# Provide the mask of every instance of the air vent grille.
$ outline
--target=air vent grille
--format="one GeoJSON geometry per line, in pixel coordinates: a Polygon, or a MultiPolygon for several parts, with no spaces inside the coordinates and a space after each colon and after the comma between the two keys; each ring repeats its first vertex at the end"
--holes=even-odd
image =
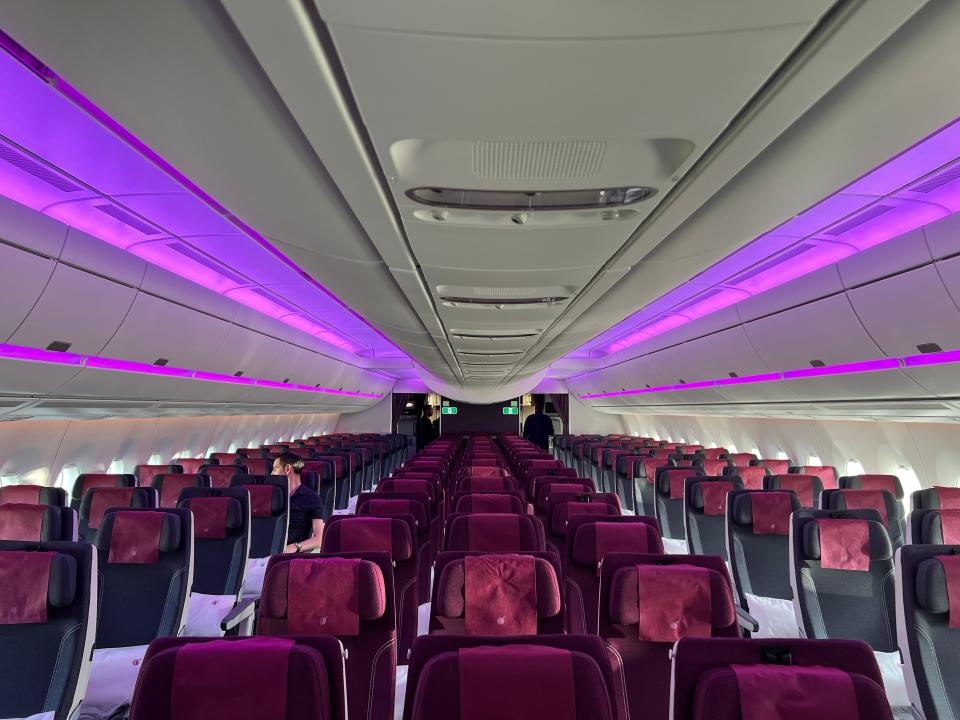
{"type": "Polygon", "coordinates": [[[794,259],[819,246],[809,243],[803,243],[792,247],[785,251],[768,260],[750,268],[744,272],[739,274],[728,280],[723,284],[735,285],[746,281],[783,263],[794,259]]]}
{"type": "Polygon", "coordinates": [[[841,235],[894,209],[894,206],[884,205],[876,205],[848,220],[839,224],[824,234],[834,237],[841,235]]]}
{"type": "Polygon", "coordinates": [[[116,206],[107,204],[93,206],[98,210],[109,216],[147,236],[152,236],[161,234],[160,230],[116,206]]]}
{"type": "Polygon", "coordinates": [[[63,192],[76,192],[81,190],[80,186],[70,182],[32,159],[21,154],[6,145],[0,144],[0,158],[23,171],[63,192]]]}
{"type": "Polygon", "coordinates": [[[270,292],[261,288],[253,288],[252,291],[257,294],[275,304],[287,310],[292,313],[299,313],[301,310],[270,292]]]}
{"type": "Polygon", "coordinates": [[[189,258],[195,262],[239,285],[247,285],[251,282],[238,274],[232,272],[210,258],[184,244],[175,242],[173,243],[168,243],[167,247],[189,258]]]}
{"type": "Polygon", "coordinates": [[[473,144],[473,172],[478,178],[515,180],[522,179],[554,180],[592,177],[599,172],[605,155],[606,142],[594,140],[574,140],[570,141],[479,141],[473,144]]]}
{"type": "Polygon", "coordinates": [[[960,164],[940,174],[926,180],[911,188],[910,191],[914,192],[927,193],[931,192],[955,180],[960,179],[960,164]]]}

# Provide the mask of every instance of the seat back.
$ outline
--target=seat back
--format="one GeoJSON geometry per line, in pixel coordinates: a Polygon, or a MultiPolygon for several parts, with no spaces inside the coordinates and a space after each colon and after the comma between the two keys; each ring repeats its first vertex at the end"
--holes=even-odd
{"type": "Polygon", "coordinates": [[[915,491],[911,496],[911,509],[960,509],[960,488],[956,487],[935,486],[915,491]]]}
{"type": "Polygon", "coordinates": [[[831,641],[800,639],[780,639],[770,640],[685,638],[678,641],[674,656],[671,719],[676,720],[739,720],[743,718],[770,717],[770,709],[776,709],[779,720],[795,720],[815,717],[827,720],[893,720],[883,687],[883,680],[871,649],[866,644],[854,641],[831,641]]]}
{"type": "Polygon", "coordinates": [[[794,492],[773,490],[734,490],[728,495],[727,514],[727,526],[729,559],[733,578],[741,604],[749,610],[750,596],[788,600],[792,599],[789,567],[788,563],[790,516],[801,508],[794,492]]]}
{"type": "Polygon", "coordinates": [[[788,459],[781,459],[761,458],[750,462],[750,466],[758,466],[763,467],[767,470],[769,474],[779,475],[788,474],[790,469],[793,465],[792,461],[788,459]]]}
{"type": "Polygon", "coordinates": [[[448,517],[444,542],[444,550],[455,551],[476,551],[502,553],[519,552],[533,552],[545,550],[545,540],[543,524],[536,518],[529,515],[494,513],[473,513],[469,514],[453,514],[448,517]]]}
{"type": "Polygon", "coordinates": [[[425,492],[360,493],[356,505],[357,515],[387,517],[396,516],[413,516],[416,539],[418,590],[418,598],[427,598],[430,593],[430,570],[437,551],[433,543],[439,542],[440,532],[439,520],[430,508],[429,499],[425,492]]]}
{"type": "Polygon", "coordinates": [[[554,554],[543,552],[516,554],[445,552],[438,556],[431,607],[430,632],[441,634],[503,636],[520,635],[559,634],[564,632],[564,620],[560,581],[562,576],[558,559],[554,554]]]}
{"type": "Polygon", "coordinates": [[[718,555],[727,560],[726,524],[728,492],[743,488],[742,480],[734,476],[724,477],[688,477],[685,481],[684,500],[685,518],[685,532],[689,549],[691,554],[704,555],[718,555]]]}
{"type": "Polygon", "coordinates": [[[242,586],[251,539],[251,522],[248,492],[243,488],[226,488],[190,487],[182,491],[176,507],[192,512],[194,532],[194,567],[192,591],[209,595],[239,595],[242,586]]]}
{"type": "Polygon", "coordinates": [[[88,473],[78,475],[71,491],[71,507],[78,510],[84,496],[88,490],[96,488],[117,488],[134,487],[137,483],[135,476],[130,474],[88,473]]]}
{"type": "Polygon", "coordinates": [[[764,478],[769,474],[767,469],[762,466],[729,466],[723,469],[723,476],[727,477],[731,476],[740,478],[744,489],[757,490],[763,489],[764,478]]]}
{"type": "Polygon", "coordinates": [[[201,487],[209,487],[210,483],[208,475],[176,473],[178,474],[159,474],[154,476],[150,486],[157,491],[159,507],[176,507],[182,490],[186,488],[201,487]]]}
{"type": "Polygon", "coordinates": [[[294,638],[252,637],[222,638],[162,638],[151,643],[144,658],[138,678],[130,714],[131,720],[181,720],[185,717],[229,717],[233,720],[347,720],[343,650],[335,637],[303,636],[294,638]]]}
{"type": "Polygon", "coordinates": [[[839,475],[834,466],[815,466],[807,465],[805,466],[791,466],[788,473],[792,474],[811,475],[820,478],[824,489],[837,489],[839,475]]]}
{"type": "Polygon", "coordinates": [[[198,474],[202,466],[208,464],[218,464],[217,460],[209,460],[206,458],[181,458],[171,461],[172,465],[180,466],[182,472],[190,474],[198,474]]]}
{"type": "Polygon", "coordinates": [[[499,718],[550,718],[554,720],[611,720],[615,719],[610,693],[612,678],[602,645],[597,638],[558,635],[491,637],[428,635],[418,639],[409,668],[403,720],[475,720],[499,718]]]}
{"type": "Polygon", "coordinates": [[[66,492],[63,488],[23,484],[21,485],[9,485],[0,487],[0,504],[11,503],[52,505],[62,507],[66,506],[66,492]]]}
{"type": "Polygon", "coordinates": [[[895,498],[894,494],[887,490],[861,489],[839,489],[837,490],[824,490],[821,496],[821,505],[823,509],[832,510],[875,509],[880,515],[881,519],[889,534],[894,551],[905,543],[905,521],[903,507],[895,498]]]}
{"type": "Polygon", "coordinates": [[[139,488],[131,486],[124,487],[104,487],[92,488],[85,493],[79,508],[78,533],[80,539],[86,542],[94,542],[101,523],[107,510],[111,508],[126,508],[145,509],[158,507],[158,494],[153,488],[139,488]]]}
{"type": "Polygon", "coordinates": [[[914,708],[922,709],[925,718],[950,718],[960,716],[960,683],[957,678],[960,659],[960,545],[949,544],[918,545],[905,546],[897,552],[897,577],[896,610],[899,647],[903,657],[908,695],[914,708]]]}
{"type": "Polygon", "coordinates": [[[792,491],[796,495],[801,507],[811,509],[820,508],[820,496],[823,490],[823,484],[819,477],[812,475],[786,474],[788,475],[771,475],[764,478],[763,489],[792,491]]]}
{"type": "Polygon", "coordinates": [[[65,720],[78,709],[85,692],[96,629],[97,599],[95,591],[96,555],[92,546],[84,543],[64,542],[45,543],[0,541],[0,648],[0,717],[17,718],[48,712],[56,720],[65,720]]]}
{"type": "Polygon", "coordinates": [[[701,468],[704,474],[708,476],[719,476],[725,474],[726,469],[732,465],[725,459],[709,459],[702,457],[694,461],[694,465],[701,468]]]}
{"type": "Polygon", "coordinates": [[[380,482],[376,489],[380,492],[421,492],[427,494],[431,510],[436,514],[438,499],[441,493],[440,483],[431,479],[421,478],[386,478],[380,482]]]}
{"type": "Polygon", "coordinates": [[[569,519],[562,567],[565,580],[565,595],[568,619],[568,631],[572,633],[587,633],[596,634],[598,630],[599,577],[604,557],[610,552],[624,552],[642,554],[663,554],[663,545],[657,519],[646,516],[598,516],[582,515],[569,519]]]}
{"type": "Polygon", "coordinates": [[[527,509],[520,497],[519,493],[473,492],[455,494],[452,504],[454,513],[462,514],[479,513],[500,513],[525,514],[527,509]]]}
{"type": "Polygon", "coordinates": [[[43,542],[75,541],[77,532],[76,512],[70,508],[48,505],[17,503],[0,503],[0,540],[10,541],[43,542]]]}
{"type": "Polygon", "coordinates": [[[881,653],[897,650],[894,620],[894,560],[889,535],[876,510],[818,511],[803,510],[792,515],[790,566],[795,607],[806,637],[813,638],[862,640],[881,653]]]}
{"type": "Polygon", "coordinates": [[[654,502],[655,515],[660,522],[664,538],[685,539],[684,518],[684,491],[687,478],[704,476],[700,468],[684,468],[658,467],[656,471],[654,502]]]}
{"type": "Polygon", "coordinates": [[[839,486],[841,489],[864,490],[884,490],[889,492],[898,500],[904,499],[904,491],[900,480],[896,475],[874,474],[862,474],[858,475],[841,477],[839,481],[839,486]]]}
{"type": "Polygon", "coordinates": [[[182,473],[183,469],[180,465],[170,464],[165,465],[153,464],[137,464],[134,469],[134,475],[136,478],[138,486],[147,487],[152,487],[153,478],[162,474],[171,474],[182,473]]]}
{"type": "Polygon", "coordinates": [[[529,497],[538,515],[545,517],[548,510],[549,498],[553,492],[567,492],[572,491],[577,493],[588,494],[596,492],[594,484],[592,480],[584,478],[552,477],[538,477],[532,484],[532,491],[529,497]]]}
{"type": "Polygon", "coordinates": [[[670,654],[675,641],[684,637],[738,637],[739,633],[732,586],[723,560],[715,556],[630,554],[613,552],[607,554],[601,567],[599,603],[599,635],[604,641],[614,669],[614,689],[622,717],[645,717],[657,720],[666,720],[669,711],[671,664],[670,654]]]}
{"type": "Polygon", "coordinates": [[[323,536],[322,552],[333,554],[344,552],[385,552],[390,554],[394,568],[393,576],[396,607],[398,662],[405,663],[409,648],[416,636],[419,600],[417,579],[418,561],[416,550],[416,533],[413,516],[385,517],[346,515],[337,515],[330,518],[323,536]]]}
{"type": "Polygon", "coordinates": [[[198,472],[208,477],[210,486],[216,488],[223,488],[230,487],[234,476],[241,475],[247,475],[248,471],[245,465],[238,465],[232,464],[206,464],[201,466],[198,472]]]}
{"type": "Polygon", "coordinates": [[[176,509],[110,509],[106,513],[96,535],[100,605],[96,643],[98,648],[124,647],[149,644],[154,638],[179,635],[185,625],[187,601],[192,581],[193,563],[193,538],[191,517],[188,511],[176,509]]]}
{"type": "Polygon", "coordinates": [[[340,640],[348,658],[346,678],[348,712],[352,715],[378,720],[392,720],[396,685],[397,646],[396,617],[392,561],[387,552],[345,552],[336,554],[278,555],[271,557],[266,571],[257,622],[257,635],[268,636],[332,636],[340,640]]]}
{"type": "Polygon", "coordinates": [[[286,476],[262,475],[234,475],[231,481],[231,487],[242,487],[249,491],[250,495],[251,529],[250,558],[261,558],[280,553],[285,548],[289,521],[289,506],[288,483],[286,476]]]}

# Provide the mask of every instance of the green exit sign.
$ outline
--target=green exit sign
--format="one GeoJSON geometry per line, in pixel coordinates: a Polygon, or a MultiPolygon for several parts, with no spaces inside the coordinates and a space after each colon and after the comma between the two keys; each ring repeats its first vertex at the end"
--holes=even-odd
{"type": "Polygon", "coordinates": [[[453,415],[457,415],[458,410],[456,406],[445,406],[441,408],[441,414],[453,415]]]}
{"type": "Polygon", "coordinates": [[[502,407],[502,414],[507,415],[519,415],[519,407],[502,407]]]}

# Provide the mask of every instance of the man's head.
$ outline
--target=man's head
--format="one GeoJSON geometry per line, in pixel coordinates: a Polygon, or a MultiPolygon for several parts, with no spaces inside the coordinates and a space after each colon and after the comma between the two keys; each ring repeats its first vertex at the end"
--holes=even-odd
{"type": "Polygon", "coordinates": [[[427,418],[431,417],[433,413],[433,408],[429,405],[425,405],[423,409],[423,416],[427,418]]]}
{"type": "Polygon", "coordinates": [[[536,398],[534,401],[535,413],[543,413],[545,405],[543,398],[536,398]]]}
{"type": "Polygon", "coordinates": [[[292,492],[300,483],[300,473],[303,467],[303,459],[294,453],[284,452],[274,459],[272,474],[277,475],[285,475],[288,479],[288,486],[292,492]]]}

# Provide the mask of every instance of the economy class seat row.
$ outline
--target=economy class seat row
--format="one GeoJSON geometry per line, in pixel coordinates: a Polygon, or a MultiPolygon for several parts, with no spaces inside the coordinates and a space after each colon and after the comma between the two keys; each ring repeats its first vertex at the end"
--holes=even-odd
{"type": "MultiPolygon", "coordinates": [[[[743,606],[741,584],[718,553],[664,554],[660,518],[623,513],[618,493],[594,492],[595,484],[514,436],[435,441],[357,499],[356,512],[331,516],[319,554],[283,555],[281,547],[269,553],[260,597],[234,602],[221,624],[228,637],[178,638],[189,601],[189,580],[244,566],[232,560],[252,534],[251,504],[271,507],[281,488],[266,483],[219,488],[193,484],[180,488],[177,508],[160,507],[158,488],[90,487],[82,497],[78,530],[94,523],[93,543],[49,539],[63,530],[64,494],[38,491],[32,504],[0,498],[0,534],[29,526],[37,540],[6,540],[0,546],[0,573],[22,592],[4,599],[3,634],[49,640],[51,651],[40,676],[63,678],[10,710],[14,718],[42,708],[64,716],[83,696],[83,670],[93,644],[150,642],[136,680],[131,717],[199,717],[200,708],[236,708],[241,717],[344,717],[348,710],[380,719],[394,715],[397,665],[408,665],[403,715],[408,718],[473,717],[748,717],[773,703],[798,702],[796,713],[844,711],[843,717],[891,717],[872,646],[885,638],[847,639],[831,625],[814,639],[747,637],[759,627],[743,606]],[[69,671],[52,663],[68,609],[82,622],[69,641],[81,644],[69,671]],[[131,503],[113,507],[109,496],[93,503],[101,490],[122,490],[131,503]],[[430,599],[426,634],[417,638],[417,608],[430,599]],[[99,567],[106,567],[101,594],[92,592],[99,567]],[[801,698],[787,698],[790,688],[805,688],[801,698]],[[140,490],[147,507],[132,505],[140,490]],[[135,592],[146,587],[154,603],[135,592]]],[[[889,529],[877,509],[802,509],[794,490],[752,490],[734,486],[700,495],[703,518],[734,517],[755,527],[737,536],[751,546],[748,581],[764,587],[773,544],[805,564],[787,569],[814,577],[813,588],[853,588],[884,600],[893,566],[889,529]]],[[[956,605],[956,546],[915,543],[898,552],[897,612],[906,643],[921,622],[949,653],[951,596],[956,605]]],[[[955,539],[954,494],[939,492],[911,515],[911,539],[955,539]]],[[[876,615],[833,591],[837,611],[830,618],[876,615]]],[[[918,682],[935,669],[925,648],[908,656],[918,682]]],[[[684,502],[697,492],[693,475],[682,482],[684,502]]],[[[947,689],[929,702],[953,702],[947,689]]]]}

